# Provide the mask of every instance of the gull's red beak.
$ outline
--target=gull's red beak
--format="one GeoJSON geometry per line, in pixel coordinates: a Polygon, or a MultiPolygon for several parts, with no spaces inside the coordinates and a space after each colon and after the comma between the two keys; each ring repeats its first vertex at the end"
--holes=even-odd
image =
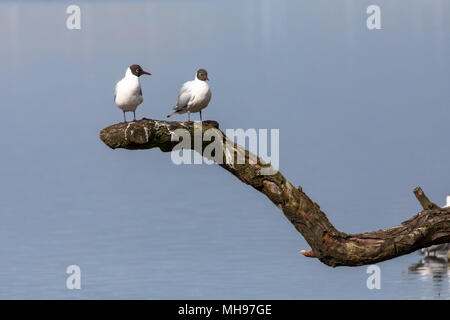
{"type": "Polygon", "coordinates": [[[208,82],[210,80],[207,76],[206,79],[208,82]]]}
{"type": "Polygon", "coordinates": [[[151,75],[151,73],[150,72],[142,71],[142,74],[151,75]]]}

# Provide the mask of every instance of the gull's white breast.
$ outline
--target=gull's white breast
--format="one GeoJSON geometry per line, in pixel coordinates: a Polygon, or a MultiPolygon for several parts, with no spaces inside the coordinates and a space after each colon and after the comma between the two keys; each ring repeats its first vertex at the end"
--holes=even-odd
{"type": "Polygon", "coordinates": [[[198,112],[205,108],[208,105],[211,98],[211,94],[209,86],[206,81],[195,80],[190,83],[191,99],[188,103],[187,110],[191,112],[198,112]]]}
{"type": "Polygon", "coordinates": [[[124,78],[117,83],[115,89],[115,102],[119,108],[125,111],[135,111],[138,105],[140,105],[143,101],[142,93],[140,84],[138,78],[134,76],[130,76],[124,78]]]}

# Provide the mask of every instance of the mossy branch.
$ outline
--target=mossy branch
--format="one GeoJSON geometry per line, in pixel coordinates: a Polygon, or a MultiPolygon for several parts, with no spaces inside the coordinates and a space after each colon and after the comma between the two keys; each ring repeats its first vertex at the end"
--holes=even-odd
{"type": "Polygon", "coordinates": [[[318,205],[309,198],[303,191],[301,187],[296,188],[279,172],[274,170],[272,175],[263,175],[261,170],[268,166],[259,158],[235,143],[230,141],[219,129],[218,123],[214,121],[204,121],[202,127],[199,123],[189,122],[173,122],[144,119],[139,121],[115,124],[104,129],[100,132],[100,138],[105,144],[114,149],[118,148],[131,149],[151,149],[156,147],[165,152],[171,151],[179,142],[172,139],[177,129],[186,129],[191,136],[192,143],[191,148],[202,154],[205,149],[211,142],[201,139],[202,143],[198,145],[194,144],[195,135],[202,135],[210,129],[221,135],[223,157],[229,159],[230,155],[243,154],[246,160],[243,165],[234,161],[224,161],[218,164],[234,175],[240,180],[266,195],[284,214],[297,230],[306,240],[313,250],[301,250],[302,254],[308,257],[314,257],[329,266],[357,266],[376,263],[410,253],[421,248],[443,243],[450,242],[450,208],[441,208],[430,202],[421,189],[417,187],[414,192],[424,209],[413,217],[397,226],[383,230],[359,234],[348,234],[338,231],[329,221],[318,205]]]}

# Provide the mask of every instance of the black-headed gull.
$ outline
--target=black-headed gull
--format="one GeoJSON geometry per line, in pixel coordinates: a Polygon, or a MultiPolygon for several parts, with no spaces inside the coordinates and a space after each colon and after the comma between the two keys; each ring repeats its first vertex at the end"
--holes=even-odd
{"type": "Polygon", "coordinates": [[[134,116],[134,121],[136,121],[136,115],[135,113],[136,109],[143,101],[142,91],[139,79],[140,76],[145,74],[147,75],[151,75],[151,73],[144,71],[138,64],[134,64],[126,69],[125,77],[120,80],[115,86],[114,95],[114,101],[119,108],[123,110],[124,118],[124,122],[126,122],[126,117],[125,112],[133,112],[134,116]]]}
{"type": "Polygon", "coordinates": [[[166,117],[175,116],[173,115],[188,113],[188,121],[190,121],[190,113],[200,112],[200,121],[202,121],[202,110],[207,107],[210,101],[211,97],[211,92],[207,81],[209,81],[208,75],[206,69],[199,69],[197,72],[194,80],[185,82],[179,91],[177,104],[173,109],[176,111],[166,117]]]}

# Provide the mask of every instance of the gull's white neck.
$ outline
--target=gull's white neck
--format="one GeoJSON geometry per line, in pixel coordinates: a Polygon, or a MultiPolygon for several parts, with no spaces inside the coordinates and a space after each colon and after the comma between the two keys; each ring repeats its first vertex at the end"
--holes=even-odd
{"type": "Polygon", "coordinates": [[[129,78],[134,79],[132,78],[140,79],[137,76],[132,73],[130,68],[127,68],[125,75],[125,78],[129,78]]]}
{"type": "Polygon", "coordinates": [[[207,81],[204,81],[197,78],[199,77],[195,76],[194,82],[198,84],[204,84],[208,86],[209,88],[209,85],[207,81]]]}
{"type": "Polygon", "coordinates": [[[444,207],[450,207],[450,196],[449,194],[446,198],[446,206],[444,207]]]}

